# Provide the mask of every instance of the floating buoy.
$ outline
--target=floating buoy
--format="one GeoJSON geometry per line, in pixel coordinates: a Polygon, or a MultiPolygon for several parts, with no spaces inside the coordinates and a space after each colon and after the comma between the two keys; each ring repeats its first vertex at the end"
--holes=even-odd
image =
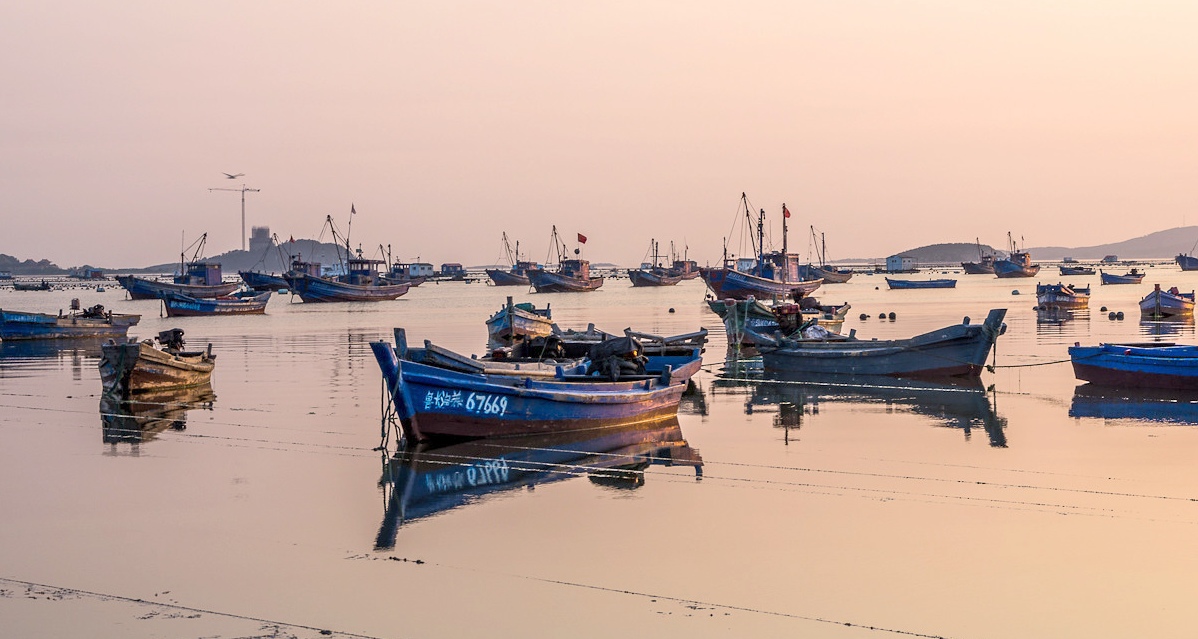
{"type": "Polygon", "coordinates": [[[1124,314],[1122,311],[1118,311],[1120,312],[1117,312],[1116,317],[1119,321],[1124,319],[1124,314]]]}
{"type": "Polygon", "coordinates": [[[861,313],[859,317],[860,320],[866,320],[868,319],[868,315],[864,313],[861,313]]]}
{"type": "Polygon", "coordinates": [[[675,313],[675,309],[672,307],[671,306],[668,310],[668,313],[675,313]]]}
{"type": "Polygon", "coordinates": [[[878,318],[883,320],[886,319],[886,314],[884,313],[880,313],[878,316],[878,318]]]}
{"type": "Polygon", "coordinates": [[[1018,290],[1012,290],[1012,295],[1018,295],[1020,294],[1018,290]]]}
{"type": "Polygon", "coordinates": [[[1100,312],[1107,312],[1108,310],[1109,309],[1105,306],[1103,306],[1100,308],[1100,312]]]}
{"type": "Polygon", "coordinates": [[[892,312],[890,312],[888,316],[888,319],[893,321],[894,320],[896,319],[896,313],[892,312]]]}
{"type": "Polygon", "coordinates": [[[1112,311],[1108,315],[1108,319],[1112,321],[1116,319],[1116,313],[1112,311]]]}
{"type": "Polygon", "coordinates": [[[879,290],[879,287],[877,286],[875,286],[875,290],[879,290]]]}

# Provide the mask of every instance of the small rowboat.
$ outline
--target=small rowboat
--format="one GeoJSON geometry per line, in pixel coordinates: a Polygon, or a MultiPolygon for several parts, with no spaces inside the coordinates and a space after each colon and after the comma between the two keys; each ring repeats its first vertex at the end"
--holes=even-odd
{"type": "Polygon", "coordinates": [[[1138,343],[1134,344],[1101,344],[1097,346],[1083,346],[1076,344],[1068,349],[1076,378],[1099,385],[1144,388],[1198,390],[1198,347],[1168,343],[1138,343]]]}
{"type": "Polygon", "coordinates": [[[898,279],[894,279],[887,277],[885,279],[890,289],[920,289],[943,288],[955,288],[957,280],[953,279],[908,280],[898,279]]]}
{"type": "Polygon", "coordinates": [[[210,383],[215,357],[211,352],[211,343],[205,351],[184,351],[183,330],[176,328],[158,333],[156,340],[162,345],[161,349],[154,347],[151,341],[119,343],[112,341],[103,345],[99,368],[105,392],[120,395],[206,385],[210,383]]]}
{"type": "Polygon", "coordinates": [[[1038,310],[1056,310],[1067,309],[1072,310],[1087,309],[1090,296],[1090,287],[1083,288],[1059,283],[1055,285],[1049,284],[1037,285],[1037,298],[1038,310]]]}
{"type": "Polygon", "coordinates": [[[1122,275],[1107,273],[1101,270],[1099,271],[1101,280],[1101,284],[1105,285],[1112,284],[1138,284],[1142,282],[1145,274],[1134,268],[1127,273],[1122,275]]]}
{"type": "Polygon", "coordinates": [[[1139,302],[1142,318],[1151,319],[1162,319],[1180,317],[1193,316],[1195,307],[1195,292],[1182,293],[1175,287],[1164,292],[1158,283],[1151,292],[1139,302]]]}
{"type": "Polygon", "coordinates": [[[1091,267],[1073,266],[1060,265],[1059,269],[1061,276],[1072,276],[1091,275],[1095,274],[1095,269],[1091,267]]]}
{"type": "Polygon", "coordinates": [[[177,293],[168,293],[162,297],[167,317],[196,316],[219,316],[232,315],[263,314],[271,295],[270,291],[249,297],[225,296],[214,298],[195,298],[177,293]]]}
{"type": "Polygon", "coordinates": [[[552,314],[548,305],[543,309],[536,309],[532,303],[513,304],[513,298],[508,296],[506,305],[486,320],[488,331],[488,347],[492,349],[510,345],[519,338],[524,340],[551,335],[553,331],[552,314]]]}

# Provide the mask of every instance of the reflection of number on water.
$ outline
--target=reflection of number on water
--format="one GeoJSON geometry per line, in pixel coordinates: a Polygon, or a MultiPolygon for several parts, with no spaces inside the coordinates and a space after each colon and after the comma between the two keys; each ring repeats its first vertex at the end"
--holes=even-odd
{"type": "Polygon", "coordinates": [[[505,458],[499,458],[459,469],[429,475],[425,477],[426,489],[431,493],[439,493],[458,490],[468,487],[476,487],[503,483],[509,481],[510,470],[505,458]]]}

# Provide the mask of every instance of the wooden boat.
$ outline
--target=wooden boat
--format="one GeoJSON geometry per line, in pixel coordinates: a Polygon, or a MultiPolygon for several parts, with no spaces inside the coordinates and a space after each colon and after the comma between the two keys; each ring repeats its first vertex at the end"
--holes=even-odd
{"type": "Polygon", "coordinates": [[[1184,271],[1193,271],[1198,270],[1198,258],[1190,254],[1180,254],[1175,257],[1175,260],[1183,272],[1184,271]]]}
{"type": "Polygon", "coordinates": [[[1010,232],[1008,232],[1010,251],[1008,258],[994,261],[994,272],[996,276],[1001,278],[1034,277],[1040,271],[1040,266],[1032,264],[1030,255],[1027,251],[1018,249],[1010,232]]]}
{"type": "Polygon", "coordinates": [[[848,269],[836,269],[827,263],[825,234],[821,232],[816,238],[817,231],[812,224],[811,228],[811,239],[815,248],[815,255],[818,260],[818,264],[808,263],[799,267],[799,277],[804,280],[822,280],[823,284],[844,283],[848,282],[853,276],[853,271],[848,269]]]}
{"type": "MultiPolygon", "coordinates": [[[[839,334],[851,305],[847,303],[839,306],[819,305],[808,297],[796,304],[777,304],[769,306],[757,300],[708,300],[709,308],[719,316],[724,324],[729,345],[756,346],[759,342],[757,337],[761,335],[774,336],[777,332],[789,336],[815,325],[832,334],[839,334]]],[[[762,343],[772,343],[772,338],[762,343]]]]}
{"type": "Polygon", "coordinates": [[[513,298],[508,296],[506,305],[486,320],[488,332],[488,347],[492,349],[509,346],[518,339],[527,340],[539,337],[547,337],[553,333],[552,313],[548,305],[543,309],[538,309],[531,303],[513,304],[513,298]]]}
{"type": "Polygon", "coordinates": [[[943,288],[955,288],[957,280],[953,279],[906,280],[886,277],[885,279],[890,289],[920,289],[943,288]]]}
{"type": "Polygon", "coordinates": [[[694,279],[700,276],[700,268],[696,261],[688,259],[687,255],[688,249],[684,249],[683,259],[679,259],[674,250],[673,242],[671,242],[671,249],[672,263],[671,270],[676,274],[682,277],[683,280],[689,280],[694,279]]]}
{"type": "Polygon", "coordinates": [[[168,293],[162,298],[166,309],[166,317],[197,316],[220,316],[231,315],[264,314],[266,306],[271,296],[270,291],[251,296],[225,296],[214,298],[196,298],[176,293],[168,293]]]}
{"type": "Polygon", "coordinates": [[[677,284],[684,279],[682,274],[664,266],[661,262],[662,257],[659,253],[659,245],[657,241],[651,239],[650,245],[651,261],[642,263],[641,268],[628,270],[628,275],[633,287],[671,286],[677,284]]]}
{"type": "Polygon", "coordinates": [[[277,275],[254,271],[239,271],[238,273],[243,282],[252,290],[266,292],[272,292],[290,288],[289,284],[283,275],[277,275]]]}
{"type": "Polygon", "coordinates": [[[380,484],[384,490],[385,508],[375,544],[375,550],[394,548],[399,528],[407,523],[479,502],[489,497],[568,479],[586,477],[595,483],[635,488],[645,483],[645,469],[653,465],[694,468],[696,476],[700,476],[703,463],[700,453],[687,445],[676,417],[658,422],[637,423],[594,431],[583,431],[464,441],[437,446],[419,443],[406,447],[384,462],[380,484]]]}
{"type": "Polygon", "coordinates": [[[357,257],[348,260],[348,271],[346,275],[331,277],[316,276],[305,273],[290,274],[286,277],[290,289],[306,303],[378,301],[394,300],[407,293],[410,287],[409,283],[391,284],[385,283],[378,271],[378,266],[385,263],[381,260],[368,259],[357,257]]]}
{"type": "Polygon", "coordinates": [[[140,393],[135,396],[117,396],[105,393],[101,395],[99,410],[101,419],[103,442],[107,444],[129,443],[136,444],[152,440],[161,432],[168,430],[186,430],[186,415],[188,410],[197,409],[211,410],[215,395],[209,383],[186,388],[140,393]]]}
{"type": "Polygon", "coordinates": [[[1198,391],[1198,347],[1164,342],[1153,343],[1103,344],[1096,346],[1075,345],[1068,349],[1076,378],[1099,385],[1122,387],[1198,391]]]}
{"type": "Polygon", "coordinates": [[[1091,267],[1059,265],[1059,269],[1061,276],[1070,276],[1095,275],[1095,269],[1091,267]]]}
{"type": "MultiPolygon", "coordinates": [[[[604,284],[603,276],[591,276],[590,261],[578,258],[566,259],[565,245],[561,242],[554,225],[551,240],[557,252],[558,268],[553,271],[545,269],[526,272],[531,284],[538,293],[570,292],[587,292],[596,290],[604,284]]],[[[579,235],[580,240],[586,240],[583,236],[579,235]]],[[[574,252],[578,254],[578,248],[574,252]]]]}
{"type": "Polygon", "coordinates": [[[520,363],[483,362],[460,356],[456,359],[466,370],[426,361],[430,343],[423,349],[408,349],[403,329],[396,329],[396,346],[382,341],[370,343],[407,438],[414,441],[446,437],[470,438],[527,435],[558,432],[586,431],[638,422],[659,421],[675,417],[682,393],[702,363],[698,348],[683,356],[644,356],[638,341],[628,336],[599,343],[592,348],[587,362],[573,367],[556,366],[552,371],[535,368],[520,368],[520,363]]]}
{"type": "MultiPolygon", "coordinates": [[[[781,251],[766,252],[764,248],[764,208],[757,215],[752,259],[733,259],[728,256],[726,247],[721,267],[701,269],[701,273],[708,287],[717,299],[779,299],[796,298],[809,295],[822,285],[823,279],[805,280],[799,274],[800,259],[798,255],[789,253],[787,246],[787,221],[790,213],[783,204],[783,243],[781,251]]],[[[737,217],[743,212],[747,224],[753,224],[753,212],[743,192],[737,217]]]]}
{"type": "Polygon", "coordinates": [[[1083,288],[1057,283],[1059,284],[1038,284],[1036,289],[1038,310],[1066,310],[1087,309],[1090,297],[1090,287],[1083,288]]]}
{"type": "Polygon", "coordinates": [[[91,338],[113,338],[124,337],[131,326],[138,324],[141,315],[133,314],[115,314],[98,304],[86,309],[80,309],[78,299],[73,299],[70,312],[56,315],[28,312],[0,310],[0,341],[91,338]]]}
{"type": "Polygon", "coordinates": [[[877,375],[907,377],[936,377],[953,376],[978,377],[996,340],[1005,330],[1004,317],[1007,309],[992,309],[982,324],[970,324],[967,317],[964,322],[907,339],[889,340],[863,340],[856,338],[854,330],[847,338],[813,340],[805,339],[784,339],[760,346],[765,371],[775,371],[849,375],[877,375]]]}
{"type": "Polygon", "coordinates": [[[522,259],[519,249],[519,241],[517,241],[514,250],[505,232],[502,235],[503,250],[511,266],[508,270],[496,269],[486,269],[486,274],[496,286],[531,286],[529,275],[531,271],[541,270],[542,266],[535,262],[522,259]]]}
{"type": "Polygon", "coordinates": [[[1107,273],[1101,270],[1099,271],[1101,280],[1101,284],[1105,285],[1126,284],[1137,284],[1141,283],[1145,275],[1137,269],[1133,268],[1127,273],[1122,275],[1107,273]]]}
{"type": "Polygon", "coordinates": [[[206,233],[181,253],[180,271],[171,282],[164,282],[128,275],[116,277],[118,283],[127,290],[130,298],[135,300],[159,298],[168,293],[179,293],[197,298],[209,298],[232,294],[241,285],[236,282],[223,283],[220,263],[203,261],[200,259],[206,239],[206,233]],[[187,250],[196,247],[190,260],[184,260],[187,250]]]}
{"type": "Polygon", "coordinates": [[[412,287],[417,287],[429,280],[427,276],[413,274],[414,264],[410,263],[395,262],[391,264],[389,270],[381,275],[382,279],[387,283],[392,284],[398,284],[405,283],[412,287]]]}
{"type": "Polygon", "coordinates": [[[39,282],[26,282],[14,281],[13,288],[16,291],[47,291],[51,290],[51,286],[48,281],[42,280],[39,282]]]}
{"type": "Polygon", "coordinates": [[[995,257],[993,253],[986,253],[981,249],[980,242],[980,238],[976,238],[975,243],[977,247],[979,258],[979,262],[962,262],[961,265],[965,274],[995,274],[995,269],[994,267],[995,257]]]}
{"type": "Polygon", "coordinates": [[[1175,286],[1166,291],[1157,284],[1153,290],[1139,302],[1142,318],[1153,319],[1165,319],[1175,317],[1193,316],[1195,305],[1195,292],[1182,293],[1175,286]]]}
{"type": "Polygon", "coordinates": [[[158,333],[156,339],[162,348],[155,348],[151,340],[122,342],[111,341],[103,345],[99,369],[105,392],[119,394],[139,393],[204,385],[210,383],[215,357],[211,352],[211,344],[203,351],[184,351],[183,330],[176,328],[158,333]]]}

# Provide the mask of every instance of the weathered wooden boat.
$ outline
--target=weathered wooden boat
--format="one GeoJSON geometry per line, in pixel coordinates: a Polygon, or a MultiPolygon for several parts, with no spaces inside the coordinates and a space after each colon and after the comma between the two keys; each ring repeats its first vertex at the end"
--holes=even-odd
{"type": "Polygon", "coordinates": [[[188,410],[199,409],[211,410],[215,395],[209,383],[192,387],[140,393],[134,396],[119,396],[107,393],[101,394],[99,409],[101,420],[103,442],[107,444],[129,443],[134,444],[150,441],[165,430],[186,430],[186,415],[188,410]]]}
{"type": "Polygon", "coordinates": [[[1164,342],[1153,343],[1103,344],[1096,346],[1083,346],[1076,344],[1068,349],[1076,378],[1099,385],[1140,388],[1171,389],[1198,391],[1198,347],[1164,342]]]}
{"type": "Polygon", "coordinates": [[[675,273],[679,275],[685,280],[689,280],[694,279],[700,276],[700,268],[695,260],[686,259],[684,251],[684,259],[673,259],[671,270],[675,273]]]}
{"type": "Polygon", "coordinates": [[[424,283],[428,280],[428,276],[414,274],[415,268],[415,264],[411,263],[395,262],[390,265],[389,270],[381,274],[383,281],[389,284],[400,284],[405,283],[412,287],[417,287],[424,283]]]}
{"type": "Polygon", "coordinates": [[[599,343],[592,348],[587,362],[571,367],[557,366],[551,371],[533,367],[521,367],[521,363],[484,362],[460,356],[457,360],[465,369],[425,361],[430,348],[407,348],[403,329],[396,329],[396,346],[382,341],[370,343],[407,438],[417,441],[445,437],[474,438],[591,430],[638,422],[659,421],[676,416],[680,397],[702,362],[698,348],[684,356],[645,356],[638,341],[628,336],[599,343]]]}
{"type": "Polygon", "coordinates": [[[99,369],[105,392],[118,394],[139,393],[205,385],[210,383],[215,360],[210,343],[205,351],[184,351],[183,330],[176,328],[160,332],[156,338],[161,347],[156,349],[150,340],[121,342],[111,340],[103,345],[99,369]]]}
{"type": "Polygon", "coordinates": [[[979,258],[979,262],[962,262],[961,265],[965,274],[995,274],[995,267],[994,269],[995,256],[993,253],[987,253],[982,250],[980,243],[980,238],[976,238],[975,243],[977,247],[979,258]]]}
{"type": "Polygon", "coordinates": [[[982,324],[970,324],[968,317],[961,323],[907,339],[889,340],[863,340],[856,338],[854,330],[847,338],[840,336],[836,339],[783,339],[759,346],[765,370],[822,374],[895,376],[902,377],[936,377],[957,376],[978,377],[993,346],[1006,327],[1002,321],[1007,309],[992,309],[982,324]]]}
{"type": "Polygon", "coordinates": [[[263,314],[272,293],[268,291],[256,295],[248,296],[225,296],[214,298],[196,298],[176,293],[169,293],[164,295],[163,300],[167,317],[244,315],[251,314],[263,314]]]}
{"type": "Polygon", "coordinates": [[[756,224],[756,233],[753,239],[753,258],[732,259],[728,255],[726,246],[721,267],[701,268],[701,273],[708,287],[717,299],[777,299],[796,298],[809,295],[822,285],[823,279],[805,280],[799,274],[800,259],[798,255],[789,253],[787,243],[787,220],[791,214],[783,203],[783,234],[782,251],[765,251],[764,209],[759,210],[754,223],[752,208],[747,201],[747,196],[743,192],[737,218],[743,213],[747,224],[756,224]]]}
{"type": "Polygon", "coordinates": [[[817,231],[812,224],[811,228],[811,239],[815,249],[815,256],[818,260],[818,264],[809,263],[804,265],[800,265],[798,272],[800,278],[804,280],[822,280],[823,284],[846,283],[853,277],[853,271],[849,269],[838,269],[828,264],[826,256],[826,243],[825,234],[821,232],[816,236],[817,231]]]}
{"type": "MultiPolygon", "coordinates": [[[[558,266],[556,270],[543,269],[525,272],[537,293],[572,292],[587,292],[596,290],[604,284],[604,276],[591,276],[590,261],[581,258],[567,259],[565,245],[560,239],[554,225],[551,240],[557,252],[558,266]]],[[[585,237],[579,234],[580,243],[585,243],[585,237]]],[[[576,256],[580,250],[575,249],[576,256]]]]}
{"type": "Polygon", "coordinates": [[[676,285],[683,280],[683,275],[664,266],[661,262],[662,257],[659,253],[659,243],[651,238],[650,247],[651,261],[644,262],[639,269],[629,269],[628,275],[633,287],[655,287],[676,285]]]}
{"type": "Polygon", "coordinates": [[[1122,275],[1118,274],[1106,273],[1105,271],[1099,270],[1102,285],[1128,284],[1137,284],[1141,283],[1146,274],[1133,267],[1128,273],[1122,275]]]}
{"type": "Polygon", "coordinates": [[[1142,317],[1150,319],[1165,319],[1175,317],[1193,316],[1195,305],[1195,292],[1182,293],[1175,287],[1163,291],[1158,283],[1152,291],[1139,302],[1142,317]]]}
{"type": "Polygon", "coordinates": [[[42,280],[39,282],[30,282],[14,281],[13,288],[16,291],[48,291],[53,289],[47,280],[42,280]]]}
{"type": "Polygon", "coordinates": [[[1059,269],[1061,276],[1071,276],[1094,275],[1096,271],[1093,267],[1059,265],[1059,269]]]}
{"type": "Polygon", "coordinates": [[[542,266],[536,262],[525,260],[519,250],[519,241],[517,241],[514,250],[505,232],[502,235],[503,250],[511,267],[507,270],[497,269],[486,269],[486,273],[495,286],[531,286],[529,275],[531,271],[541,270],[542,266]]]}
{"type": "Polygon", "coordinates": [[[605,485],[615,482],[633,489],[644,484],[646,468],[653,465],[691,467],[700,476],[703,462],[699,452],[686,444],[677,417],[657,422],[637,423],[594,431],[543,434],[495,439],[479,439],[436,446],[420,443],[408,446],[383,463],[381,484],[385,497],[385,510],[375,543],[376,550],[394,548],[399,527],[410,522],[479,502],[489,497],[539,485],[580,477],[605,485]]]}
{"type": "Polygon", "coordinates": [[[1037,310],[1066,310],[1087,309],[1090,297],[1090,287],[1083,288],[1059,283],[1057,284],[1037,284],[1037,310]]]}
{"type": "Polygon", "coordinates": [[[493,349],[512,345],[515,340],[528,340],[540,337],[547,337],[553,333],[553,326],[551,310],[548,304],[544,309],[538,309],[531,303],[513,304],[513,298],[508,296],[505,306],[486,320],[488,332],[488,348],[493,349]]]}
{"type": "Polygon", "coordinates": [[[996,276],[1001,278],[1034,277],[1040,271],[1040,266],[1031,263],[1030,253],[1017,247],[1010,232],[1008,236],[1010,252],[1007,258],[994,261],[994,272],[996,276]]]}
{"type": "Polygon", "coordinates": [[[277,275],[254,271],[238,271],[239,276],[246,285],[253,290],[265,292],[273,292],[289,288],[289,284],[283,275],[277,275]]]}
{"type": "Polygon", "coordinates": [[[140,314],[115,314],[98,304],[86,309],[80,309],[78,299],[73,299],[69,313],[56,315],[28,312],[0,310],[0,341],[26,340],[92,338],[111,338],[124,337],[131,326],[138,325],[140,314]]]}
{"type": "Polygon", "coordinates": [[[237,282],[223,283],[220,263],[202,261],[199,257],[202,253],[206,239],[206,233],[181,253],[180,270],[170,283],[128,275],[116,277],[118,283],[127,290],[130,298],[135,300],[159,298],[168,293],[179,293],[197,298],[208,298],[231,294],[241,285],[237,282]],[[192,248],[196,248],[190,260],[185,260],[186,252],[192,248]]]}
{"type": "Polygon", "coordinates": [[[289,272],[286,278],[290,289],[306,303],[316,303],[394,300],[407,293],[410,287],[409,283],[389,284],[380,277],[379,268],[385,261],[358,257],[347,259],[347,273],[341,276],[329,277],[319,276],[304,272],[289,272]]]}
{"type": "Polygon", "coordinates": [[[729,345],[758,346],[760,334],[772,337],[763,343],[773,343],[773,336],[780,332],[787,337],[816,325],[831,334],[839,334],[851,305],[846,303],[839,306],[819,305],[809,298],[805,298],[797,304],[777,304],[769,306],[757,300],[708,300],[709,308],[723,320],[729,345]]]}
{"type": "Polygon", "coordinates": [[[1198,392],[1188,392],[1171,389],[1128,388],[1117,386],[1105,386],[1087,383],[1075,387],[1069,413],[1070,418],[1094,418],[1106,420],[1129,419],[1144,422],[1191,425],[1198,424],[1198,392]]]}
{"type": "Polygon", "coordinates": [[[906,280],[886,277],[885,279],[890,289],[921,289],[944,288],[955,288],[957,280],[953,279],[906,280]]]}

